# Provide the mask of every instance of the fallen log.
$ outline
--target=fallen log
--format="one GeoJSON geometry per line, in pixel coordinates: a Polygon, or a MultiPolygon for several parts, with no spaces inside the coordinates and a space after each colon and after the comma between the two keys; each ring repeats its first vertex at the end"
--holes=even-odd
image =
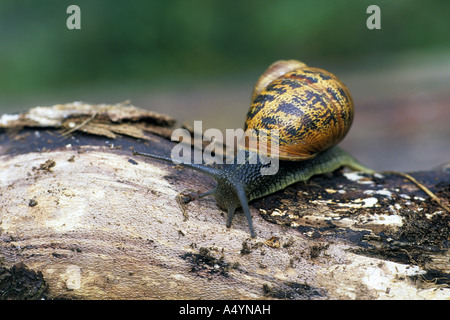
{"type": "MultiPolygon", "coordinates": [[[[298,183],[282,191],[251,203],[251,207],[257,238],[250,238],[245,216],[237,214],[230,229],[225,227],[225,213],[218,208],[213,198],[203,198],[186,204],[187,220],[176,200],[178,194],[185,189],[208,190],[214,186],[214,181],[194,171],[132,155],[134,149],[168,155],[174,144],[169,139],[174,122],[171,118],[125,104],[111,105],[72,104],[40,107],[18,115],[2,115],[0,121],[0,299],[315,299],[450,299],[450,215],[412,183],[400,176],[391,174],[368,175],[340,170],[330,174],[313,177],[308,183],[298,183]]],[[[410,173],[444,201],[450,198],[450,171],[448,165],[434,170],[410,173]]]]}

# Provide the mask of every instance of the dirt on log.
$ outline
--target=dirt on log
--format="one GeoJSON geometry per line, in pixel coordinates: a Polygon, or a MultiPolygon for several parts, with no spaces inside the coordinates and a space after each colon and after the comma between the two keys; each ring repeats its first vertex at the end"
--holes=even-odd
{"type": "MultiPolygon", "coordinates": [[[[187,220],[175,198],[185,188],[205,191],[214,187],[215,181],[191,170],[132,155],[133,150],[169,155],[174,143],[169,140],[175,122],[169,117],[137,108],[126,103],[115,105],[95,105],[73,103],[48,107],[37,107],[23,114],[3,115],[0,119],[0,299],[328,299],[450,299],[450,215],[412,183],[399,176],[381,173],[370,175],[340,170],[333,173],[314,177],[307,183],[299,183],[250,204],[257,238],[250,238],[245,216],[238,213],[229,229],[225,225],[225,212],[218,208],[213,198],[204,198],[186,204],[187,220]]],[[[448,165],[434,170],[410,173],[443,200],[450,198],[450,171],[448,165]]]]}

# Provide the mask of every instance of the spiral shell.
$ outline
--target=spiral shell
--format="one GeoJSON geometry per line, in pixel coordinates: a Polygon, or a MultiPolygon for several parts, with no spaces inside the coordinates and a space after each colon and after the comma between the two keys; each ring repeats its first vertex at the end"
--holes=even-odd
{"type": "Polygon", "coordinates": [[[269,68],[261,75],[256,84],[253,91],[252,96],[252,102],[259,95],[262,90],[266,88],[269,83],[278,78],[289,72],[306,67],[305,63],[295,60],[281,60],[283,61],[278,61],[269,66],[269,68]]]}
{"type": "Polygon", "coordinates": [[[244,129],[247,136],[247,143],[252,140],[256,144],[245,144],[246,148],[253,151],[260,151],[266,148],[265,153],[271,155],[270,129],[278,130],[279,140],[278,151],[280,160],[303,160],[313,158],[319,153],[339,143],[345,136],[349,130],[353,120],[354,110],[352,97],[343,83],[334,75],[324,70],[307,66],[301,62],[293,60],[279,61],[271,65],[258,81],[255,87],[252,99],[252,104],[247,114],[244,129]],[[260,132],[266,132],[269,138],[261,137],[260,132]]]}

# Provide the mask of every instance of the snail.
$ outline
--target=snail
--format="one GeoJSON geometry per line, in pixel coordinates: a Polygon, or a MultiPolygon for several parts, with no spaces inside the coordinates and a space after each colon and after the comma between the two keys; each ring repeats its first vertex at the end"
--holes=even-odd
{"type": "MultiPolygon", "coordinates": [[[[271,65],[258,80],[253,91],[251,106],[247,114],[244,127],[247,139],[238,146],[245,154],[245,163],[224,164],[220,167],[212,167],[204,164],[180,163],[184,166],[209,175],[217,181],[217,185],[214,189],[198,195],[198,198],[213,194],[218,205],[228,212],[226,226],[231,226],[235,210],[241,206],[247,220],[251,236],[256,237],[248,203],[253,200],[271,194],[299,181],[307,181],[311,176],[331,172],[345,166],[353,170],[368,173],[374,173],[337,145],[347,135],[353,120],[354,108],[352,98],[347,88],[335,75],[322,69],[310,67],[301,62],[293,60],[280,60],[271,65]],[[257,154],[262,151],[269,156],[273,146],[277,147],[279,163],[278,172],[273,175],[261,175],[261,169],[268,166],[257,154]],[[259,132],[274,132],[269,130],[278,132],[278,143],[271,145],[270,134],[255,136],[259,132]]],[[[135,151],[132,154],[150,157],[172,163],[172,158],[135,151]]]]}

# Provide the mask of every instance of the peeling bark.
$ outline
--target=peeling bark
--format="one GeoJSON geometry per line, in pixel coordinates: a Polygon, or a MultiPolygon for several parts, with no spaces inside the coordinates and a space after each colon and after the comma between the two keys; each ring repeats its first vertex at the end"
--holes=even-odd
{"type": "MultiPolygon", "coordinates": [[[[27,113],[0,117],[0,298],[158,299],[448,299],[450,295],[449,215],[413,184],[399,176],[379,174],[373,176],[341,171],[312,178],[308,183],[298,183],[282,191],[250,203],[258,238],[250,239],[246,221],[242,214],[237,214],[230,229],[225,228],[225,213],[218,208],[213,198],[205,198],[191,202],[186,207],[190,219],[185,219],[176,200],[177,194],[187,188],[205,191],[215,186],[212,180],[195,172],[149,159],[132,157],[132,149],[169,155],[173,143],[168,140],[174,120],[129,105],[97,106],[71,104],[31,110],[27,113]],[[27,295],[11,295],[21,289],[10,283],[12,272],[29,278],[33,291],[27,295]]],[[[444,200],[450,197],[450,172],[443,167],[435,170],[411,173],[444,200]]]]}

